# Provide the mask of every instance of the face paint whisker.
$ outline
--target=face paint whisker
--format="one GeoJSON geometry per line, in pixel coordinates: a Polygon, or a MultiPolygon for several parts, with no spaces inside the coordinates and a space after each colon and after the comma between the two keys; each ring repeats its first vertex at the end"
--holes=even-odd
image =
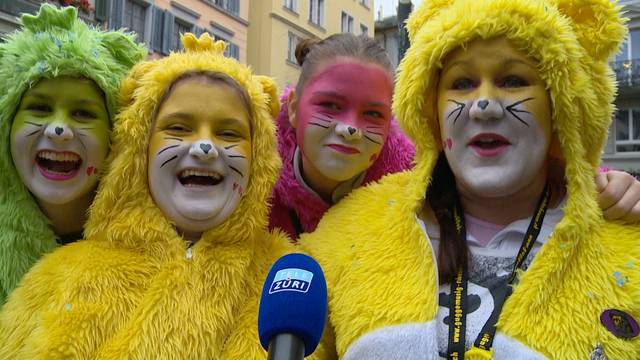
{"type": "Polygon", "coordinates": [[[236,144],[232,145],[229,146],[223,148],[227,150],[228,150],[230,149],[239,146],[236,144]]]}
{"type": "Polygon", "coordinates": [[[383,126],[371,125],[364,127],[366,128],[379,129],[383,128],[383,126]]]}
{"type": "Polygon", "coordinates": [[[37,130],[36,130],[26,135],[28,137],[36,134],[40,132],[41,130],[39,129],[37,130]]]}
{"type": "Polygon", "coordinates": [[[163,163],[160,167],[162,168],[165,165],[171,161],[176,160],[174,159],[178,159],[176,158],[179,156],[175,155],[174,156],[164,162],[163,163]]]}
{"type": "Polygon", "coordinates": [[[377,135],[382,136],[384,135],[381,133],[376,132],[368,130],[364,130],[368,133],[377,135]]]}
{"type": "Polygon", "coordinates": [[[313,122],[309,122],[310,125],[313,125],[321,127],[327,129],[330,127],[328,126],[327,126],[313,122]]]}
{"type": "Polygon", "coordinates": [[[90,130],[94,128],[92,127],[86,127],[82,128],[79,128],[79,130],[90,130]]]}
{"type": "Polygon", "coordinates": [[[163,139],[168,140],[174,140],[182,142],[183,140],[179,138],[173,137],[166,137],[163,139]]]}
{"type": "Polygon", "coordinates": [[[158,152],[157,155],[159,155],[166,151],[167,150],[180,146],[181,145],[170,145],[172,146],[168,146],[158,152]]]}
{"type": "Polygon", "coordinates": [[[236,168],[230,165],[229,164],[229,168],[230,168],[237,173],[242,177],[244,177],[244,175],[236,168]]]}
{"type": "Polygon", "coordinates": [[[525,121],[521,118],[519,117],[517,113],[527,113],[531,114],[528,111],[520,109],[515,109],[514,107],[523,103],[534,99],[535,98],[531,97],[516,102],[510,105],[506,106],[506,108],[505,108],[509,113],[526,126],[529,127],[530,125],[525,121]]]}
{"type": "Polygon", "coordinates": [[[35,126],[40,127],[44,126],[42,124],[38,124],[33,122],[25,121],[25,123],[35,126]]]}
{"type": "Polygon", "coordinates": [[[370,141],[376,144],[381,145],[381,143],[377,141],[373,140],[373,139],[366,135],[364,135],[365,138],[370,141]]]}
{"type": "Polygon", "coordinates": [[[456,123],[466,105],[463,103],[458,102],[452,99],[449,99],[446,101],[455,103],[457,106],[456,108],[451,111],[447,117],[447,119],[449,119],[453,113],[457,111],[457,114],[453,122],[456,123]]]}
{"type": "Polygon", "coordinates": [[[318,115],[312,115],[311,117],[317,120],[324,121],[322,122],[327,122],[329,123],[333,121],[333,119],[331,118],[324,118],[318,115]]]}
{"type": "Polygon", "coordinates": [[[228,155],[229,158],[239,158],[246,159],[246,157],[241,155],[228,155]]]}

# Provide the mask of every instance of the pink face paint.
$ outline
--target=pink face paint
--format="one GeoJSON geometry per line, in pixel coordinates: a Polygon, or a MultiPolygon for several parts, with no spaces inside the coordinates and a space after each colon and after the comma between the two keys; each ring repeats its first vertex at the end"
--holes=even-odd
{"type": "Polygon", "coordinates": [[[453,145],[453,140],[451,138],[447,138],[445,141],[445,148],[448,148],[446,149],[451,150],[453,145]]]}
{"type": "Polygon", "coordinates": [[[296,131],[297,143],[303,154],[306,161],[310,161],[315,168],[321,172],[324,177],[337,181],[345,181],[368,169],[373,156],[378,154],[387,137],[391,118],[391,104],[393,84],[391,77],[381,66],[364,63],[353,59],[342,58],[323,68],[308,81],[297,104],[296,119],[298,125],[296,131]]]}
{"type": "Polygon", "coordinates": [[[374,154],[372,154],[369,160],[371,164],[372,163],[375,162],[376,159],[377,161],[378,155],[377,153],[374,154]]]}
{"type": "Polygon", "coordinates": [[[86,171],[87,175],[90,176],[97,173],[97,169],[95,167],[91,166],[89,166],[86,171]]]}

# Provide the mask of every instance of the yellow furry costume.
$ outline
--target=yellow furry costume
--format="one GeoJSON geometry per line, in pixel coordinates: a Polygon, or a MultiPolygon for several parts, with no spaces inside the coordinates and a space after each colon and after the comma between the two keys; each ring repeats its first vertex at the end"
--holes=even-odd
{"type": "MultiPolygon", "coordinates": [[[[0,317],[0,359],[258,359],[266,357],[257,336],[257,311],[262,284],[270,266],[281,254],[292,250],[283,234],[267,232],[267,200],[279,170],[273,119],[279,108],[275,84],[269,78],[252,75],[250,69],[223,55],[225,45],[204,34],[198,39],[188,33],[183,37],[184,51],[159,60],[139,63],[124,81],[121,90],[122,109],[118,116],[113,136],[114,142],[109,160],[110,166],[99,188],[86,229],[86,240],[61,248],[41,260],[25,278],[10,298],[0,317]],[[147,150],[152,119],[157,103],[172,82],[185,72],[218,72],[228,75],[247,91],[251,103],[252,125],[250,179],[244,196],[236,209],[223,223],[203,233],[201,239],[190,248],[155,204],[150,194],[147,177],[147,150]]],[[[321,344],[316,353],[326,357],[326,347],[321,344]]]]}
{"type": "Polygon", "coordinates": [[[301,238],[302,243],[321,264],[328,279],[330,319],[334,328],[338,354],[344,359],[439,359],[435,320],[438,307],[437,268],[430,242],[416,220],[416,215],[422,208],[433,167],[442,148],[437,116],[436,91],[441,64],[447,54],[475,39],[505,36],[518,48],[536,60],[553,105],[553,130],[559,139],[566,164],[567,198],[565,215],[525,273],[504,307],[498,323],[498,335],[504,338],[502,352],[495,350],[493,358],[512,359],[519,349],[531,353],[529,358],[588,359],[598,344],[608,359],[640,359],[640,338],[624,339],[615,336],[600,323],[600,314],[607,309],[619,309],[640,320],[640,227],[605,221],[597,205],[593,178],[612,115],[615,86],[607,61],[617,49],[625,34],[624,22],[614,4],[608,0],[435,0],[426,2],[410,16],[408,27],[412,44],[401,64],[393,107],[403,128],[417,145],[416,169],[384,178],[378,184],[356,191],[327,213],[314,234],[301,238]]]}

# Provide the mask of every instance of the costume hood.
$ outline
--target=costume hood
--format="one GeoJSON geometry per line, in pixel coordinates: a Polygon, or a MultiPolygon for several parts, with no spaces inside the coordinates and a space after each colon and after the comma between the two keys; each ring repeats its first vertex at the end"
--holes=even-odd
{"type": "Polygon", "coordinates": [[[21,181],[13,162],[10,149],[10,133],[14,115],[24,93],[41,79],[62,76],[82,77],[93,80],[105,95],[107,108],[111,117],[115,114],[119,83],[129,69],[146,55],[145,47],[135,43],[133,36],[120,32],[103,32],[88,26],[77,18],[77,10],[72,7],[60,9],[44,3],[36,15],[21,15],[22,30],[9,35],[0,46],[0,134],[0,187],[2,191],[0,195],[0,247],[0,304],[17,284],[22,276],[40,256],[56,246],[56,236],[50,227],[48,219],[43,215],[26,187],[21,181]]]}
{"type": "Polygon", "coordinates": [[[592,230],[594,225],[601,221],[601,212],[596,203],[594,178],[612,115],[616,87],[607,61],[618,49],[626,33],[624,23],[615,4],[608,0],[564,0],[542,1],[520,0],[437,0],[426,2],[412,14],[407,23],[407,27],[412,45],[400,65],[394,103],[394,110],[404,131],[413,139],[417,149],[416,162],[419,176],[412,183],[415,197],[424,197],[424,184],[429,181],[434,164],[442,149],[437,114],[436,92],[439,74],[445,56],[453,50],[476,39],[488,39],[503,36],[538,62],[539,73],[549,92],[552,105],[552,128],[560,143],[568,194],[566,213],[571,214],[558,228],[566,227],[566,241],[575,241],[592,230]]]}
{"type": "Polygon", "coordinates": [[[198,39],[192,34],[183,35],[184,50],[159,60],[142,62],[135,66],[122,84],[121,93],[122,110],[116,117],[116,124],[113,131],[113,146],[108,162],[110,166],[94,200],[85,233],[87,239],[103,239],[117,247],[140,248],[160,256],[173,247],[183,248],[184,241],[152,199],[147,179],[149,134],[157,104],[173,82],[186,72],[218,72],[231,77],[247,92],[251,105],[252,125],[250,179],[244,195],[234,212],[222,223],[203,233],[198,246],[243,244],[250,249],[253,240],[267,228],[267,199],[278,174],[280,163],[276,150],[275,130],[272,119],[277,113],[279,108],[276,85],[270,78],[252,75],[249,68],[223,55],[225,43],[221,41],[214,42],[206,32],[198,39]]]}
{"type": "MultiPolygon", "coordinates": [[[[312,193],[297,181],[294,172],[294,156],[297,145],[295,129],[290,125],[287,104],[290,93],[295,91],[294,87],[289,87],[284,90],[280,100],[281,110],[276,120],[278,144],[278,150],[283,162],[283,167],[281,171],[272,196],[273,208],[270,215],[270,228],[281,228],[294,238],[297,237],[296,230],[291,222],[290,210],[294,210],[299,218],[303,232],[313,232],[324,214],[331,206],[316,194],[312,193]]],[[[399,127],[396,121],[392,119],[390,124],[388,136],[377,159],[367,170],[361,186],[380,179],[387,174],[400,172],[411,168],[415,151],[412,143],[399,127]]]]}

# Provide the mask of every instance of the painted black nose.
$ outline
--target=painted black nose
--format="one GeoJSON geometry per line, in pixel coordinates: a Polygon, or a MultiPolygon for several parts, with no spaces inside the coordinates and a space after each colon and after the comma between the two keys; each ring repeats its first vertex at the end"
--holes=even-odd
{"type": "Polygon", "coordinates": [[[483,110],[485,110],[489,103],[489,101],[487,100],[479,100],[481,101],[477,101],[479,102],[477,103],[479,107],[483,110]]]}
{"type": "Polygon", "coordinates": [[[201,142],[200,147],[204,152],[206,155],[211,150],[212,146],[210,144],[206,144],[202,143],[201,142]]]}
{"type": "Polygon", "coordinates": [[[353,135],[356,131],[356,129],[352,127],[348,127],[348,131],[350,135],[353,135]]]}
{"type": "Polygon", "coordinates": [[[65,130],[61,127],[57,127],[55,128],[55,132],[57,135],[61,135],[64,131],[65,130]]]}

